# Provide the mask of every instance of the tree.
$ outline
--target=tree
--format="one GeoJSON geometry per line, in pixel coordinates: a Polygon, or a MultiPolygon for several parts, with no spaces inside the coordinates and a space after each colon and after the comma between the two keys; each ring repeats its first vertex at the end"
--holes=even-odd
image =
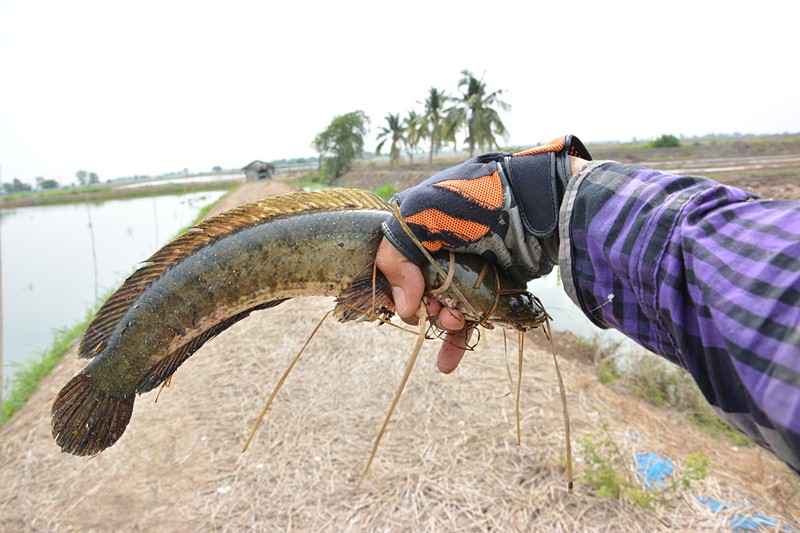
{"type": "Polygon", "coordinates": [[[222,168],[219,166],[215,166],[212,168],[212,172],[217,173],[218,173],[222,172],[222,168]]]}
{"type": "Polygon", "coordinates": [[[405,131],[405,135],[404,144],[411,163],[412,165],[414,162],[414,155],[420,142],[424,136],[424,131],[421,126],[421,116],[413,109],[407,113],[403,123],[405,131]]]}
{"type": "Polygon", "coordinates": [[[323,138],[324,132],[317,135],[312,143],[312,148],[320,155],[316,158],[317,160],[317,172],[321,174],[322,170],[322,166],[324,159],[323,155],[326,149],[327,140],[323,138]]]}
{"type": "Polygon", "coordinates": [[[681,146],[679,139],[673,135],[669,134],[664,134],[655,140],[647,144],[644,148],[673,148],[681,146]]]}
{"type": "Polygon", "coordinates": [[[312,145],[324,160],[325,170],[329,179],[329,183],[338,178],[350,169],[353,161],[362,155],[364,144],[364,137],[368,132],[369,119],[364,112],[359,110],[335,117],[327,128],[314,139],[312,145]]]}
{"type": "Polygon", "coordinates": [[[49,189],[53,189],[58,188],[59,185],[57,181],[50,179],[46,179],[42,177],[37,177],[36,179],[37,185],[39,188],[44,190],[49,189]]]}
{"type": "Polygon", "coordinates": [[[468,70],[463,70],[461,79],[458,85],[461,95],[451,99],[455,105],[449,109],[448,117],[452,134],[461,127],[467,127],[467,136],[465,141],[469,147],[470,157],[474,156],[475,147],[479,146],[484,151],[498,147],[496,135],[506,137],[508,133],[495,106],[504,111],[509,111],[511,106],[499,98],[504,90],[498,90],[488,93],[484,79],[478,79],[468,70]]]}
{"type": "Polygon", "coordinates": [[[424,104],[425,108],[423,113],[419,118],[419,128],[421,135],[420,140],[425,139],[429,139],[430,143],[429,158],[429,164],[432,164],[434,155],[441,149],[442,144],[445,140],[446,124],[445,103],[449,100],[445,92],[434,87],[430,87],[428,96],[425,100],[424,104]]]}
{"type": "Polygon", "coordinates": [[[91,185],[99,183],[99,178],[97,174],[93,172],[89,172],[84,170],[80,170],[76,172],[76,177],[80,186],[84,186],[91,185]]]}
{"type": "MultiPolygon", "coordinates": [[[[442,134],[442,142],[448,144],[452,143],[454,152],[458,150],[457,145],[458,144],[457,137],[458,132],[465,122],[464,114],[460,108],[454,106],[446,109],[445,116],[443,123],[442,134]]],[[[450,98],[452,102],[454,99],[450,98]]]]}
{"type": "Polygon", "coordinates": [[[22,182],[18,178],[14,178],[12,183],[6,183],[1,186],[7,192],[25,192],[29,191],[33,188],[30,184],[22,182]]]}
{"type": "Polygon", "coordinates": [[[377,138],[380,142],[376,147],[376,154],[380,155],[382,149],[387,141],[390,141],[390,147],[389,151],[390,159],[390,166],[393,166],[400,156],[400,146],[404,141],[406,131],[406,127],[401,121],[399,113],[395,114],[389,113],[385,118],[387,126],[380,126],[377,138]]]}

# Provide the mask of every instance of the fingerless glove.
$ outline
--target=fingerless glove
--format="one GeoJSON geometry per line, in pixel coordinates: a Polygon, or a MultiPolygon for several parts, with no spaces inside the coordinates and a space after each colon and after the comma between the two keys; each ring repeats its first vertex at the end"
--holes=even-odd
{"type": "MultiPolygon", "coordinates": [[[[558,213],[567,183],[571,176],[569,155],[591,160],[590,154],[576,136],[565,136],[544,145],[516,154],[497,152],[484,154],[441,172],[418,185],[396,195],[392,201],[397,203],[403,220],[419,242],[429,253],[444,249],[481,255],[498,264],[518,280],[526,281],[549,273],[558,260],[558,213]]],[[[405,256],[420,265],[427,259],[398,221],[393,216],[383,224],[384,234],[405,256]]]]}

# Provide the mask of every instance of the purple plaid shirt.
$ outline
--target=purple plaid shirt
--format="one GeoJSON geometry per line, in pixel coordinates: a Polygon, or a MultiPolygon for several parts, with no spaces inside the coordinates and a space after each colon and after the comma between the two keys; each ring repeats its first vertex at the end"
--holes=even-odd
{"type": "Polygon", "coordinates": [[[640,167],[609,162],[593,162],[570,181],[560,214],[560,261],[566,291],[594,323],[603,328],[615,327],[648,349],[683,367],[692,375],[704,395],[722,418],[774,453],[796,471],[800,471],[800,202],[764,201],[747,192],[703,178],[672,175],[640,167]]]}

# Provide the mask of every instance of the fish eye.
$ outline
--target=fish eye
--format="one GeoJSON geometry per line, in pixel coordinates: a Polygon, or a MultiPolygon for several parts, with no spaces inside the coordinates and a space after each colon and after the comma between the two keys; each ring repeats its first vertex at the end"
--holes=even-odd
{"type": "Polygon", "coordinates": [[[533,309],[537,307],[534,302],[533,298],[530,293],[526,292],[525,292],[520,295],[524,302],[525,307],[529,309],[533,309]]]}

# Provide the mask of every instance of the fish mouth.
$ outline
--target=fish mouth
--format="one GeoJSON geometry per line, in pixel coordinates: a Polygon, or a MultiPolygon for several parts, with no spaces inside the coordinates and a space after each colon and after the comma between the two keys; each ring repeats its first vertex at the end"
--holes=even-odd
{"type": "Polygon", "coordinates": [[[497,316],[490,318],[490,322],[503,327],[523,332],[538,327],[547,321],[549,317],[538,298],[532,294],[524,290],[504,295],[508,298],[507,305],[507,313],[503,316],[497,316]]]}
{"type": "Polygon", "coordinates": [[[490,321],[494,324],[508,329],[512,329],[512,330],[525,332],[529,330],[537,328],[542,325],[546,321],[543,315],[541,318],[533,318],[520,320],[506,319],[499,319],[490,321]]]}

